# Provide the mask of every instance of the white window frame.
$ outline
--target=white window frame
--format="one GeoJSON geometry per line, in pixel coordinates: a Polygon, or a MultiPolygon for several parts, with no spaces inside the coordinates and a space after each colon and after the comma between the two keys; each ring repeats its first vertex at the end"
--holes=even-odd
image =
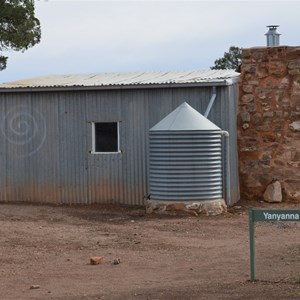
{"type": "Polygon", "coordinates": [[[120,122],[118,121],[108,121],[104,122],[98,121],[94,121],[96,122],[92,122],[92,149],[91,154],[116,154],[121,153],[120,146],[120,141],[119,126],[120,122]],[[117,151],[109,152],[96,152],[96,139],[95,124],[98,123],[117,123],[117,151]]]}

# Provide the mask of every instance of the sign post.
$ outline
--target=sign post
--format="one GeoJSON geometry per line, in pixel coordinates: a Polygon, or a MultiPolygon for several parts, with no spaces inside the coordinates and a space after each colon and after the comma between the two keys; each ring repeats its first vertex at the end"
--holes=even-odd
{"type": "Polygon", "coordinates": [[[300,221],[300,210],[259,210],[251,208],[249,211],[249,231],[250,253],[250,280],[255,282],[255,270],[256,272],[255,263],[255,230],[254,223],[259,221],[263,222],[294,221],[300,221]]]}
{"type": "Polygon", "coordinates": [[[251,276],[250,280],[253,281],[255,281],[255,244],[254,231],[255,229],[254,224],[254,220],[253,215],[254,215],[253,211],[255,210],[251,209],[249,211],[249,231],[250,249],[250,271],[251,276]]]}

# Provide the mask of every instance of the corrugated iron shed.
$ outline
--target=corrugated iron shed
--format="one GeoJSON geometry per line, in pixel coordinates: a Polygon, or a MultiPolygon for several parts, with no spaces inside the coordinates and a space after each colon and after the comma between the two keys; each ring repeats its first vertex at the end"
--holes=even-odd
{"type": "Polygon", "coordinates": [[[88,88],[127,87],[131,88],[134,86],[140,87],[162,85],[181,85],[190,84],[211,85],[229,85],[238,79],[239,74],[231,70],[210,70],[208,71],[192,71],[154,72],[120,73],[85,74],[67,75],[55,75],[33,78],[0,84],[0,90],[11,89],[45,88],[71,88],[90,87],[88,88]]]}
{"type": "Polygon", "coordinates": [[[130,205],[143,204],[148,193],[148,134],[150,129],[184,101],[188,103],[202,114],[206,111],[214,90],[212,87],[216,86],[216,99],[209,115],[209,120],[219,127],[230,132],[232,173],[232,198],[235,203],[239,198],[238,183],[236,139],[236,118],[238,83],[239,74],[232,71],[211,71],[124,73],[90,74],[84,75],[62,75],[41,77],[3,84],[0,87],[0,201],[16,201],[72,204],[109,203],[120,203],[130,205]],[[118,122],[120,151],[115,153],[93,153],[93,124],[100,122],[118,122]]]}

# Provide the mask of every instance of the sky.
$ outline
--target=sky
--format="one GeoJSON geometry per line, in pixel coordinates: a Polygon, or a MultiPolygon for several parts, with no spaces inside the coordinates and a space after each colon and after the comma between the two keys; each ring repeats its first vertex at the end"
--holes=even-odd
{"type": "Polygon", "coordinates": [[[280,45],[300,46],[300,36],[299,32],[300,22],[300,1],[224,1],[191,1],[187,0],[181,1],[148,1],[144,0],[136,1],[110,1],[96,0],[92,1],[56,0],[35,0],[36,17],[41,21],[42,38],[40,43],[24,52],[8,52],[2,53],[9,57],[7,69],[0,72],[0,82],[6,82],[46,75],[118,72],[175,71],[208,70],[214,63],[216,59],[222,57],[231,45],[246,48],[266,45],[266,39],[267,25],[279,25],[280,45]]]}

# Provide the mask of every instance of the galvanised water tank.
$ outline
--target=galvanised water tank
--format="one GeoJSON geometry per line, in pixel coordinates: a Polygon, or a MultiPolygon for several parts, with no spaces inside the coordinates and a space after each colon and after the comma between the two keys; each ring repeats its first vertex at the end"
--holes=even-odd
{"type": "Polygon", "coordinates": [[[185,102],[172,112],[156,125],[150,129],[149,152],[149,181],[150,193],[149,197],[151,200],[172,201],[201,201],[208,200],[223,199],[222,156],[222,140],[221,129],[203,116],[185,102]]]}

